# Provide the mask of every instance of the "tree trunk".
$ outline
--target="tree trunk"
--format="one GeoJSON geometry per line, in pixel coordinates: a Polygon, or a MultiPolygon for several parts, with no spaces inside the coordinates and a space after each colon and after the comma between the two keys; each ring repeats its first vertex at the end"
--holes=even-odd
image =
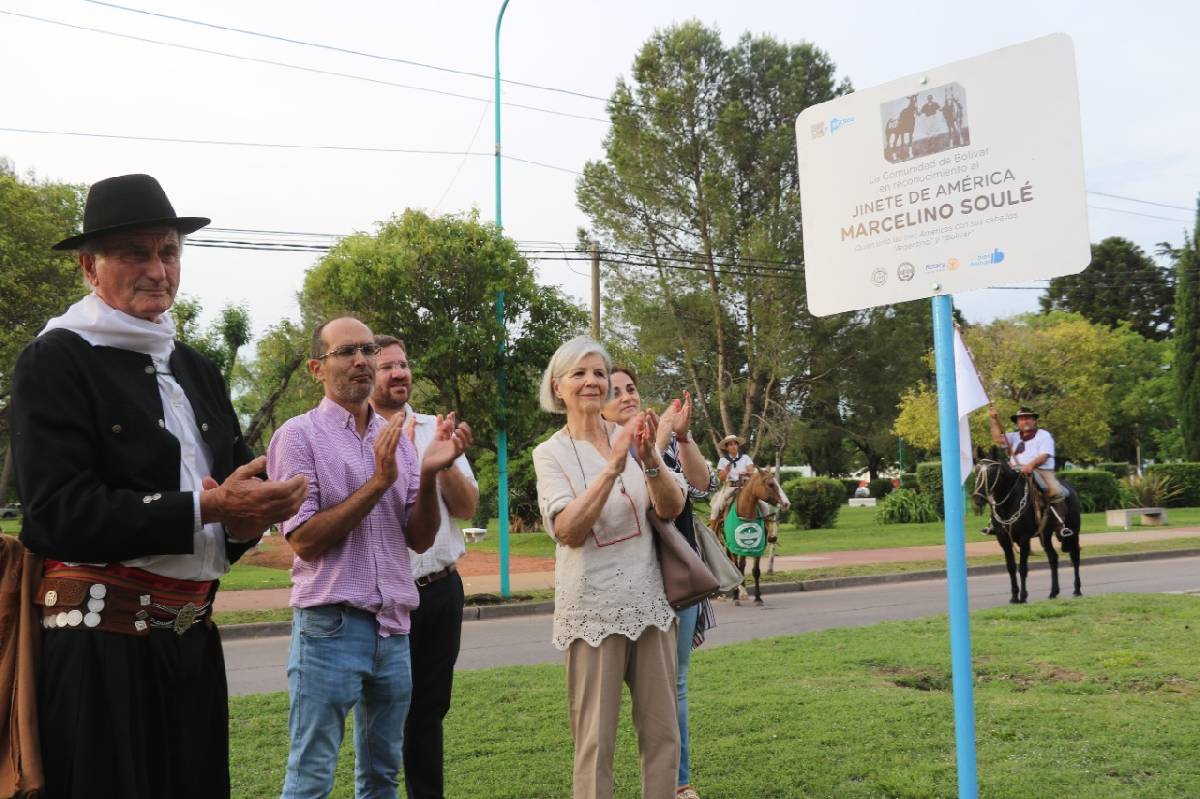
{"type": "Polygon", "coordinates": [[[708,427],[715,452],[721,451],[718,445],[720,440],[705,400],[706,393],[701,384],[699,374],[695,367],[695,359],[686,338],[682,334],[682,319],[672,291],[666,277],[666,271],[664,267],[658,266],[660,287],[675,325],[675,331],[693,387],[693,409],[698,408],[708,427]]]}
{"type": "Polygon", "coordinates": [[[274,407],[288,387],[291,378],[295,372],[305,360],[305,352],[300,352],[288,363],[280,383],[263,404],[253,416],[245,434],[245,439],[248,445],[256,452],[260,450],[262,433],[268,423],[273,417],[274,407]]]}

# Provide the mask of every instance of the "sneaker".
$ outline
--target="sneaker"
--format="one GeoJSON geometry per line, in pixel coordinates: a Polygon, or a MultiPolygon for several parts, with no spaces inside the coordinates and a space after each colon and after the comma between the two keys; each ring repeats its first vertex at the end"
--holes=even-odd
{"type": "Polygon", "coordinates": [[[686,785],[678,788],[677,790],[676,799],[699,799],[699,797],[695,790],[690,785],[686,785]]]}

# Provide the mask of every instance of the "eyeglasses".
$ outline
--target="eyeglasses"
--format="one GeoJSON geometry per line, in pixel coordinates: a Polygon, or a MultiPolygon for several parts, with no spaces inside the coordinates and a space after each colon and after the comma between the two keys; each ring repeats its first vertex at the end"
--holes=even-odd
{"type": "Polygon", "coordinates": [[[318,357],[317,360],[323,360],[331,356],[335,356],[340,359],[344,360],[348,360],[354,357],[356,353],[361,352],[366,358],[373,358],[377,356],[381,350],[380,346],[373,343],[366,343],[362,344],[351,344],[340,346],[318,357]]]}

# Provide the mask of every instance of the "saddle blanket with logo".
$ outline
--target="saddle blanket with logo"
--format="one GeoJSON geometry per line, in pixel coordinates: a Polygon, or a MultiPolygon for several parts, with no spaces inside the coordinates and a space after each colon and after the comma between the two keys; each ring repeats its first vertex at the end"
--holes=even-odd
{"type": "Polygon", "coordinates": [[[731,506],[725,518],[724,525],[724,538],[727,549],[734,555],[752,557],[758,557],[762,555],[767,545],[767,537],[764,519],[760,516],[752,520],[741,519],[736,512],[736,507],[731,506]]]}

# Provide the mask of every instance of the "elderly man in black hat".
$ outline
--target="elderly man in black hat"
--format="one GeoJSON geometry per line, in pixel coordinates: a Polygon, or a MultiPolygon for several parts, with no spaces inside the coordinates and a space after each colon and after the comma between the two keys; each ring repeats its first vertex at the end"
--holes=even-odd
{"type": "Polygon", "coordinates": [[[210,616],[218,580],[269,526],[295,514],[306,493],[305,478],[273,483],[260,478],[266,459],[255,458],[245,443],[220,371],[198,352],[177,341],[169,310],[178,288],[183,237],[209,223],[207,218],[177,216],[157,180],[144,174],[105,179],[91,187],[85,206],[83,232],[56,244],[55,249],[74,250],[91,293],[52,320],[19,357],[13,376],[10,426],[17,484],[24,512],[21,542],[44,557],[44,572],[35,597],[45,627],[37,690],[46,797],[207,798],[229,795],[227,695],[221,642],[210,616]]]}
{"type": "MultiPolygon", "coordinates": [[[[1065,500],[1066,496],[1056,476],[1056,443],[1049,431],[1039,428],[1039,414],[1030,407],[1022,406],[1009,418],[1018,428],[1016,432],[1003,433],[998,411],[991,405],[989,411],[993,441],[1000,446],[1005,446],[1010,454],[1010,465],[1026,475],[1033,475],[1036,483],[1042,488],[1062,527],[1061,536],[1069,536],[1074,533],[1063,524],[1067,516],[1065,500]]],[[[986,532],[993,533],[989,526],[986,532]]]]}

